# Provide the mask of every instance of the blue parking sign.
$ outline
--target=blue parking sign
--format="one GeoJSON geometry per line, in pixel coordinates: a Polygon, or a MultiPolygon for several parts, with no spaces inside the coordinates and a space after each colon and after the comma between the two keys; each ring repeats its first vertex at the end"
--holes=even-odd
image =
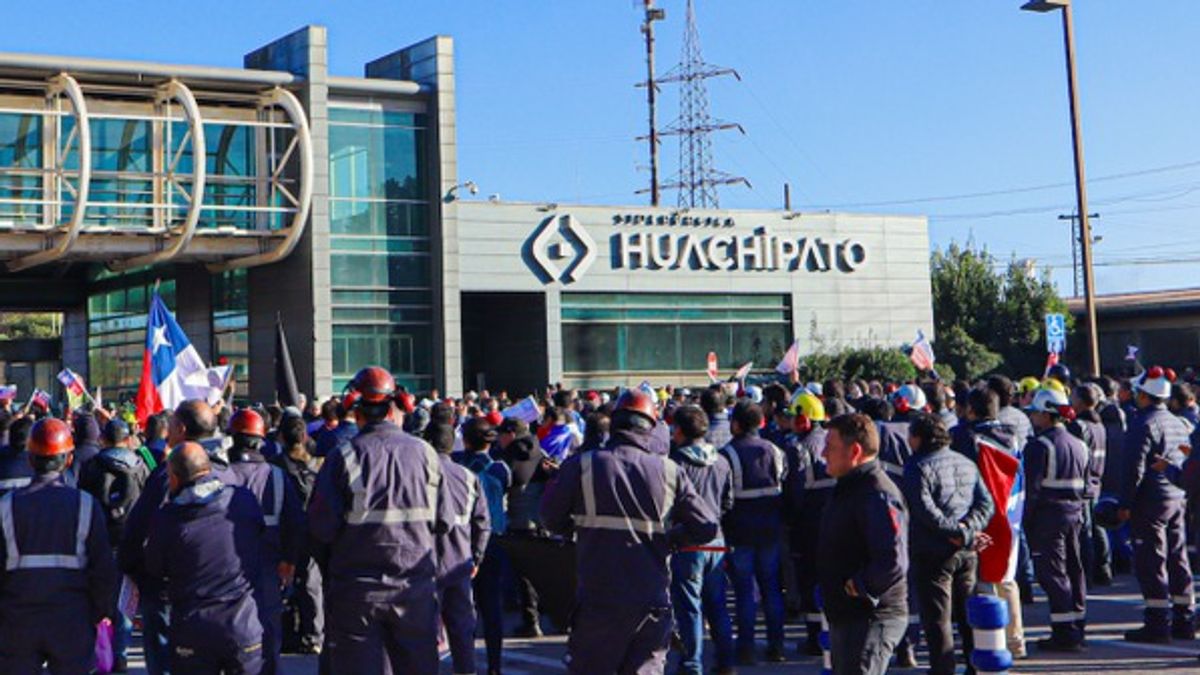
{"type": "Polygon", "coordinates": [[[1065,350],[1066,344],[1066,339],[1065,318],[1063,314],[1055,313],[1045,315],[1046,336],[1047,348],[1048,353],[1062,354],[1065,350]]]}

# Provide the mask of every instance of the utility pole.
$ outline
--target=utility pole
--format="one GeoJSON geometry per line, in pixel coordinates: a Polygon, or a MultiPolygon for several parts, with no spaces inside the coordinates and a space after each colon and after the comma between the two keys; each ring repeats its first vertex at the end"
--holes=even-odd
{"type": "Polygon", "coordinates": [[[1067,65],[1077,201],[1077,211],[1080,223],[1080,246],[1083,269],[1083,287],[1085,299],[1088,370],[1093,377],[1100,376],[1100,359],[1098,345],[1098,328],[1095,301],[1095,283],[1093,270],[1092,237],[1087,200],[1083,143],[1080,117],[1072,10],[1071,4],[1067,4],[1061,9],[1067,65]]]}
{"type": "MultiPolygon", "coordinates": [[[[1075,222],[1080,218],[1075,214],[1059,214],[1058,220],[1069,221],[1072,223],[1069,229],[1071,242],[1072,262],[1073,297],[1078,297],[1080,287],[1082,283],[1081,276],[1082,276],[1080,267],[1078,263],[1080,245],[1082,241],[1082,235],[1077,231],[1075,222]]],[[[1092,213],[1088,215],[1089,220],[1099,218],[1099,213],[1092,213]]],[[[1094,237],[1093,243],[1098,242],[1102,237],[1094,237]]]]}
{"type": "Polygon", "coordinates": [[[1100,376],[1100,365],[1092,252],[1092,239],[1087,201],[1082,132],[1081,128],[1075,57],[1074,32],[1071,0],[1030,0],[1022,6],[1023,10],[1044,13],[1054,11],[1061,11],[1066,62],[1073,148],[1077,206],[1076,211],[1080,220],[1080,246],[1083,270],[1085,309],[1085,335],[1087,343],[1088,373],[1093,376],[1100,376]]]}
{"type": "Polygon", "coordinates": [[[644,0],[645,15],[641,30],[645,36],[647,71],[647,80],[638,86],[646,86],[649,115],[649,132],[647,137],[649,148],[651,177],[649,190],[651,205],[657,207],[660,202],[659,169],[659,145],[656,117],[656,90],[654,56],[654,21],[665,20],[665,10],[653,7],[653,0],[644,0]]]}

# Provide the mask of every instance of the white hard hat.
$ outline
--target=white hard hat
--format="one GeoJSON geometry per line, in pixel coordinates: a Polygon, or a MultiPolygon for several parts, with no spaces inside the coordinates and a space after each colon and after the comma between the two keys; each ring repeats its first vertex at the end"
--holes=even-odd
{"type": "Polygon", "coordinates": [[[811,381],[805,385],[805,389],[810,393],[814,395],[819,397],[823,395],[823,385],[819,382],[811,381]]]}
{"type": "Polygon", "coordinates": [[[1060,415],[1063,407],[1069,406],[1069,402],[1065,394],[1053,388],[1040,388],[1035,391],[1034,396],[1028,405],[1024,406],[1024,410],[1031,412],[1042,412],[1060,415]]]}
{"type": "MultiPolygon", "coordinates": [[[[913,384],[905,384],[897,389],[892,395],[892,402],[894,406],[899,400],[903,399],[907,405],[908,410],[921,410],[927,403],[925,395],[921,388],[913,384]]],[[[901,407],[897,405],[897,410],[901,407]]]]}
{"type": "Polygon", "coordinates": [[[1169,398],[1171,390],[1171,384],[1175,379],[1173,371],[1159,366],[1152,366],[1134,379],[1132,383],[1132,388],[1159,399],[1169,398]]]}
{"type": "Polygon", "coordinates": [[[750,385],[745,388],[746,395],[755,403],[761,403],[763,396],[762,389],[755,385],[750,385]]]}

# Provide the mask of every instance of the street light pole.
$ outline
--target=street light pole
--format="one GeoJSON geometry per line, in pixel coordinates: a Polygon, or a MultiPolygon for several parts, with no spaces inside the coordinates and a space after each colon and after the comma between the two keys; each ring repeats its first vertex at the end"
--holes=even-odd
{"type": "Polygon", "coordinates": [[[1085,337],[1087,344],[1088,372],[1093,376],[1100,375],[1100,362],[1098,344],[1098,329],[1096,316],[1091,229],[1087,201],[1082,135],[1080,117],[1071,0],[1034,0],[1025,4],[1022,9],[1040,12],[1061,10],[1066,57],[1074,158],[1077,210],[1079,216],[1080,242],[1083,270],[1085,309],[1085,337]]]}

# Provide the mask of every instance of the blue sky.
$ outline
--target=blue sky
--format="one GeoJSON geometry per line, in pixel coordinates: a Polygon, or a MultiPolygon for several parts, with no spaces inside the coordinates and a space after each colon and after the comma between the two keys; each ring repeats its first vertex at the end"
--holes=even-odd
{"type": "MultiPolygon", "coordinates": [[[[784,181],[792,183],[794,208],[928,214],[934,246],[972,238],[1002,256],[1032,257],[1051,267],[1063,293],[1071,293],[1068,226],[1055,217],[1073,210],[1071,152],[1061,27],[1057,16],[1018,11],[1021,0],[933,1],[698,0],[700,30],[707,61],[739,70],[743,80],[713,81],[709,90],[713,115],[742,123],[747,135],[725,134],[714,143],[717,167],[750,178],[754,189],[724,188],[723,207],[779,208],[784,181]],[[958,195],[999,192],[990,196],[948,199],[958,195]]],[[[367,60],[437,33],[457,40],[460,176],[505,199],[624,204],[645,203],[635,192],[647,182],[645,148],[632,138],[645,132],[644,92],[631,86],[644,75],[639,0],[544,0],[141,2],[77,2],[56,7],[52,21],[35,2],[9,6],[3,50],[240,66],[242,54],[308,22],[329,26],[331,73],[358,75],[367,60]]],[[[1097,235],[1097,286],[1101,293],[1200,285],[1192,276],[1200,261],[1200,242],[1192,239],[1200,204],[1200,2],[1164,0],[1154,3],[1079,1],[1075,16],[1089,190],[1097,235]]],[[[660,73],[678,60],[684,17],[684,0],[660,0],[668,19],[658,24],[660,73]]],[[[664,124],[676,115],[677,98],[667,90],[659,118],[664,124]]],[[[677,147],[668,139],[662,151],[667,173],[676,167],[677,147]]]]}

